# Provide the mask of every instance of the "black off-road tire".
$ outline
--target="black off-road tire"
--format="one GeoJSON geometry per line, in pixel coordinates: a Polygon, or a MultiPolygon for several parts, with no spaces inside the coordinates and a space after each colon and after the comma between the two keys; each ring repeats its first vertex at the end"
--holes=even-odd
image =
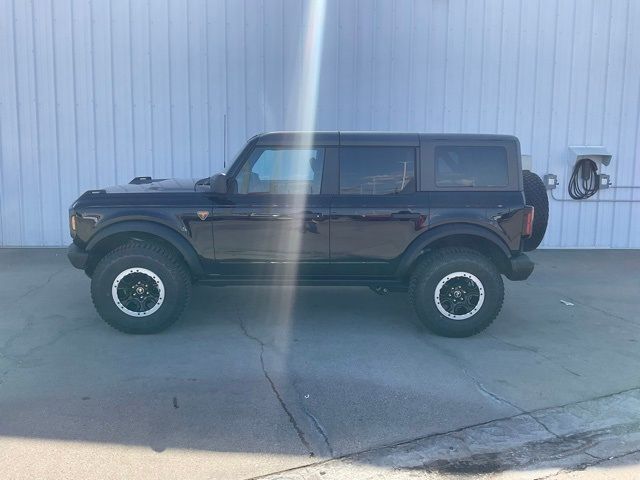
{"type": "Polygon", "coordinates": [[[426,253],[412,274],[409,287],[409,298],[421,322],[430,330],[439,335],[449,337],[466,337],[474,335],[487,328],[498,315],[502,307],[504,296],[504,285],[501,276],[496,267],[487,257],[472,249],[460,247],[447,247],[426,253]],[[438,284],[448,276],[456,272],[465,272],[474,276],[480,280],[484,293],[483,302],[479,310],[467,319],[451,319],[442,314],[437,305],[434,297],[438,284]]]}
{"type": "Polygon", "coordinates": [[[532,234],[529,238],[524,239],[523,243],[524,251],[530,251],[534,250],[539,246],[543,239],[547,228],[549,215],[549,203],[546,188],[541,178],[531,171],[523,170],[523,184],[526,204],[534,207],[534,218],[532,234]]]}
{"type": "Polygon", "coordinates": [[[92,299],[96,309],[105,322],[121,332],[133,334],[153,334],[166,329],[177,320],[190,300],[191,294],[191,278],[183,261],[174,253],[159,245],[143,242],[131,242],[123,245],[106,254],[97,265],[92,275],[91,288],[92,299]],[[157,311],[142,317],[131,316],[120,309],[112,295],[112,287],[119,274],[131,268],[140,268],[152,272],[162,281],[164,292],[163,301],[157,311]]]}

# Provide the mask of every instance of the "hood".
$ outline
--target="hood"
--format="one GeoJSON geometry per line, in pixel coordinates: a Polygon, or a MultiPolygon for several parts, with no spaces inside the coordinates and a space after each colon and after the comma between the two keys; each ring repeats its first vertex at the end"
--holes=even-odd
{"type": "Polygon", "coordinates": [[[107,193],[152,193],[175,192],[194,192],[197,179],[152,179],[149,177],[136,177],[129,184],[112,186],[102,189],[107,193]]]}

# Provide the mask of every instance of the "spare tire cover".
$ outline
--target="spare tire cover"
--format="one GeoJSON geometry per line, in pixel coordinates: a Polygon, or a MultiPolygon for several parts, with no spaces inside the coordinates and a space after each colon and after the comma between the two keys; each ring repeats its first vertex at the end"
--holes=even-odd
{"type": "Polygon", "coordinates": [[[538,175],[528,170],[523,170],[523,180],[524,192],[526,204],[534,207],[534,217],[532,236],[523,240],[524,251],[531,251],[537,248],[542,241],[547,228],[549,212],[549,205],[547,193],[544,183],[538,175]]]}

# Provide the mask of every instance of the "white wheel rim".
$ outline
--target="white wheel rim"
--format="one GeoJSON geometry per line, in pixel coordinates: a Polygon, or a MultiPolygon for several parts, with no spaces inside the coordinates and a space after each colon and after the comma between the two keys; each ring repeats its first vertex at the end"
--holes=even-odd
{"type": "Polygon", "coordinates": [[[439,312],[447,318],[454,320],[464,320],[469,318],[476,314],[481,308],[484,302],[485,296],[485,292],[482,282],[474,275],[470,273],[461,271],[451,273],[442,278],[435,288],[434,297],[435,304],[439,312]],[[464,295],[469,295],[469,297],[478,297],[477,301],[470,310],[464,313],[456,314],[455,311],[461,303],[456,303],[461,296],[465,307],[470,306],[464,295]],[[465,293],[464,288],[456,289],[452,289],[448,283],[452,281],[461,280],[469,286],[473,293],[465,293]],[[460,296],[456,297],[456,292],[460,293],[460,296]],[[470,281],[474,285],[469,285],[470,281]]]}
{"type": "Polygon", "coordinates": [[[116,277],[112,285],[112,298],[118,309],[130,316],[139,318],[148,316],[156,312],[163,304],[165,297],[165,290],[163,282],[157,274],[147,269],[139,267],[134,267],[123,271],[116,277]],[[154,304],[148,308],[137,310],[133,310],[127,307],[134,300],[131,300],[123,298],[121,284],[128,277],[134,275],[141,279],[148,276],[147,282],[142,285],[134,285],[133,297],[138,301],[140,296],[148,292],[150,288],[157,292],[157,298],[154,304]]]}

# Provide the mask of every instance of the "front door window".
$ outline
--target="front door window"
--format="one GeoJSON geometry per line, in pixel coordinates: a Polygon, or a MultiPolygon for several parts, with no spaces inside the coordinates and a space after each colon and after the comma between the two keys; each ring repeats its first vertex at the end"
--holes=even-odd
{"type": "Polygon", "coordinates": [[[314,148],[280,149],[266,148],[257,148],[251,155],[236,177],[237,193],[242,194],[280,194],[309,195],[320,194],[324,161],[323,150],[314,148]]]}

